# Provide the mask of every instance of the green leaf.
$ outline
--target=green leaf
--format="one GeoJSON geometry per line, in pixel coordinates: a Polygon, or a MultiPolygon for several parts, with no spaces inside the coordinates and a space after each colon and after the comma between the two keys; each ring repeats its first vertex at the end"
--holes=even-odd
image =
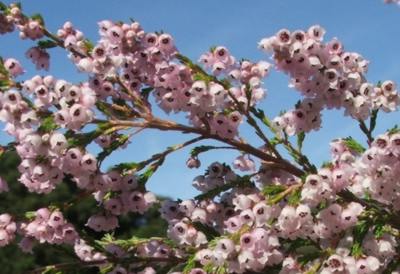
{"type": "Polygon", "coordinates": [[[304,266],[308,263],[314,260],[319,258],[321,255],[322,254],[321,251],[318,250],[316,251],[302,255],[297,258],[297,261],[301,264],[299,265],[304,266]]]}
{"type": "MultiPolygon", "coordinates": [[[[223,266],[218,266],[215,273],[218,274],[227,274],[228,272],[227,268],[223,266]]],[[[213,272],[208,272],[211,273],[213,272]]]]}
{"type": "Polygon", "coordinates": [[[282,244],[286,252],[291,253],[298,255],[298,262],[303,266],[309,262],[314,260],[317,258],[321,257],[321,256],[323,252],[317,243],[307,238],[306,239],[298,238],[297,239],[291,240],[283,240],[282,244]]]}
{"type": "Polygon", "coordinates": [[[8,8],[8,6],[2,2],[0,2],[0,10],[2,11],[6,11],[8,8]]]}
{"type": "Polygon", "coordinates": [[[0,80],[0,89],[8,89],[8,88],[10,84],[9,80],[0,80]]]}
{"type": "Polygon", "coordinates": [[[293,240],[288,240],[288,239],[283,241],[283,246],[284,246],[286,251],[290,253],[295,252],[297,249],[302,247],[305,246],[316,245],[310,239],[306,238],[306,239],[301,238],[297,238],[293,240]]]}
{"type": "Polygon", "coordinates": [[[67,136],[68,143],[69,147],[85,147],[95,139],[104,133],[104,132],[109,126],[108,122],[104,124],[98,123],[98,128],[92,131],[85,133],[81,133],[77,134],[72,132],[67,132],[66,136],[67,136]]]}
{"type": "Polygon", "coordinates": [[[109,147],[106,147],[103,151],[98,154],[97,159],[100,164],[107,156],[108,156],[114,151],[125,144],[129,139],[129,136],[127,135],[120,135],[117,140],[115,140],[111,143],[109,147]]]}
{"type": "Polygon", "coordinates": [[[0,76],[6,76],[4,77],[9,78],[9,74],[8,70],[4,67],[4,64],[2,60],[0,63],[0,76]]]}
{"type": "Polygon", "coordinates": [[[54,119],[55,118],[51,115],[42,120],[41,124],[38,129],[38,132],[43,133],[47,133],[51,132],[56,129],[60,127],[55,123],[54,119]]]}
{"type": "Polygon", "coordinates": [[[217,148],[215,146],[211,146],[201,145],[203,146],[198,146],[193,148],[190,153],[191,157],[196,157],[201,153],[217,148]]]}
{"type": "Polygon", "coordinates": [[[393,128],[387,130],[388,134],[391,135],[395,134],[400,132],[400,129],[398,125],[396,123],[396,125],[392,127],[393,128]]]}
{"type": "Polygon", "coordinates": [[[301,188],[298,188],[290,194],[287,198],[288,204],[293,206],[297,206],[300,202],[301,198],[301,188]]]}
{"type": "Polygon", "coordinates": [[[192,269],[196,267],[195,253],[194,255],[193,253],[193,255],[189,257],[187,262],[183,270],[183,274],[188,274],[192,269]]]}
{"type": "Polygon", "coordinates": [[[109,273],[114,269],[114,265],[110,263],[111,264],[102,265],[99,270],[99,273],[101,274],[105,274],[109,273]]]}
{"type": "Polygon", "coordinates": [[[356,225],[353,229],[353,233],[354,241],[353,245],[351,248],[351,255],[356,257],[357,258],[358,258],[363,255],[362,244],[364,238],[368,232],[370,225],[368,221],[366,220],[359,220],[356,225]]]}
{"type": "Polygon", "coordinates": [[[55,41],[48,39],[44,40],[42,40],[38,41],[38,47],[42,49],[45,49],[57,47],[57,43],[55,41]]]}
{"type": "Polygon", "coordinates": [[[83,40],[83,42],[87,52],[90,53],[92,52],[95,46],[93,42],[92,42],[88,39],[87,38],[83,40]]]}
{"type": "Polygon", "coordinates": [[[207,273],[215,273],[215,267],[213,263],[207,263],[202,269],[207,273]]]}
{"type": "Polygon", "coordinates": [[[44,270],[40,273],[43,274],[55,274],[62,273],[61,271],[57,270],[57,268],[53,265],[48,265],[50,266],[46,266],[44,270]]]}
{"type": "Polygon", "coordinates": [[[110,103],[102,102],[103,101],[98,101],[97,103],[96,101],[96,106],[98,109],[99,110],[107,116],[110,117],[116,116],[119,118],[123,119],[127,119],[126,115],[127,113],[123,111],[115,109],[114,109],[110,103]]]}
{"type": "Polygon", "coordinates": [[[280,138],[274,137],[271,139],[270,140],[270,144],[273,146],[275,146],[282,143],[282,140],[278,139],[280,138]]]}
{"type": "Polygon", "coordinates": [[[195,73],[192,77],[194,81],[203,81],[207,83],[209,82],[209,78],[205,75],[201,73],[195,73]]]}
{"type": "Polygon", "coordinates": [[[137,169],[139,166],[139,164],[135,162],[128,162],[124,163],[121,163],[117,165],[116,165],[111,169],[114,170],[119,170],[120,172],[124,172],[130,170],[137,169]]]}
{"type": "Polygon", "coordinates": [[[144,98],[148,98],[149,95],[152,90],[153,92],[154,88],[152,87],[146,87],[148,88],[144,88],[141,90],[141,94],[144,98]]]}
{"type": "Polygon", "coordinates": [[[158,164],[154,164],[147,168],[145,172],[140,175],[139,174],[138,183],[139,185],[144,186],[157,169],[158,168],[158,164]]]}
{"type": "Polygon", "coordinates": [[[379,109],[375,109],[377,110],[373,110],[371,115],[370,122],[370,132],[371,132],[375,129],[376,125],[376,122],[379,109]]]}
{"type": "Polygon", "coordinates": [[[38,21],[42,26],[45,26],[45,22],[41,14],[37,13],[33,15],[32,14],[31,19],[38,21]]]}
{"type": "Polygon", "coordinates": [[[272,128],[272,126],[270,122],[265,115],[264,111],[261,109],[259,109],[251,108],[252,113],[265,124],[268,128],[272,128]]]}
{"type": "Polygon", "coordinates": [[[351,248],[351,255],[357,258],[358,258],[362,257],[363,253],[363,252],[362,248],[361,243],[357,242],[353,244],[351,248]]]}
{"type": "Polygon", "coordinates": [[[374,228],[374,235],[378,238],[382,237],[385,232],[384,225],[382,224],[377,224],[374,228]]]}
{"type": "Polygon", "coordinates": [[[348,137],[343,139],[344,143],[348,149],[349,149],[355,152],[360,154],[364,152],[366,149],[353,138],[350,136],[348,137]]]}
{"type": "Polygon", "coordinates": [[[321,168],[333,168],[333,166],[334,166],[332,162],[328,161],[324,161],[321,165],[321,168]]]}
{"type": "Polygon", "coordinates": [[[205,235],[208,241],[210,241],[219,236],[221,236],[220,235],[215,229],[200,222],[193,222],[192,225],[199,231],[203,232],[205,235]]]}
{"type": "Polygon", "coordinates": [[[36,216],[36,211],[29,211],[25,212],[25,218],[30,219],[28,220],[33,220],[36,216]]]}
{"type": "Polygon", "coordinates": [[[297,134],[297,142],[298,150],[301,151],[302,149],[303,144],[305,137],[305,133],[303,132],[301,132],[297,134]]]}
{"type": "Polygon", "coordinates": [[[276,195],[282,192],[286,189],[286,187],[282,185],[266,185],[262,190],[263,195],[267,196],[271,196],[276,195]]]}

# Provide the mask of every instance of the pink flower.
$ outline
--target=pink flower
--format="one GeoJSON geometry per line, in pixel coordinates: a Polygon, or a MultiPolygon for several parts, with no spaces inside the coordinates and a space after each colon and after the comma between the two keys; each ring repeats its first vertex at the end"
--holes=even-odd
{"type": "Polygon", "coordinates": [[[4,61],[4,66],[9,73],[10,73],[12,77],[16,77],[23,74],[24,72],[24,70],[18,60],[11,58],[9,58],[4,61]]]}

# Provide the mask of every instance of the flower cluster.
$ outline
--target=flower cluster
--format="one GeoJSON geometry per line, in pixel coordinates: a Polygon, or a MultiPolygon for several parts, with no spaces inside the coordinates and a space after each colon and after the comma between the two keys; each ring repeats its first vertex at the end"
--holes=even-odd
{"type": "Polygon", "coordinates": [[[11,16],[13,24],[17,27],[20,32],[19,34],[21,39],[29,39],[34,40],[42,38],[44,36],[42,22],[40,17],[34,17],[30,18],[23,15],[19,7],[15,5],[10,8],[9,13],[11,16]]]}
{"type": "Polygon", "coordinates": [[[400,198],[398,194],[398,190],[400,186],[399,177],[400,159],[399,161],[400,151],[400,133],[386,133],[376,137],[369,148],[355,158],[350,152],[351,150],[344,145],[336,144],[335,149],[336,163],[335,167],[336,173],[336,178],[341,172],[343,183],[339,183],[344,187],[348,186],[349,189],[358,196],[363,197],[367,192],[374,199],[384,204],[391,205],[398,211],[400,208],[400,198]]]}
{"type": "Polygon", "coordinates": [[[85,49],[85,43],[84,36],[82,32],[74,28],[73,24],[69,21],[64,23],[63,27],[57,31],[57,36],[62,39],[63,39],[65,48],[72,48],[81,49],[81,50],[85,49]]]}
{"type": "Polygon", "coordinates": [[[13,23],[13,18],[11,15],[7,15],[3,13],[0,13],[0,34],[2,35],[11,32],[13,32],[15,27],[13,23]]]}
{"type": "Polygon", "coordinates": [[[0,247],[7,245],[11,242],[12,242],[15,237],[15,235],[17,228],[16,224],[12,219],[11,215],[5,213],[0,215],[0,247]]]}
{"type": "Polygon", "coordinates": [[[393,3],[398,4],[400,5],[400,1],[398,0],[384,0],[385,3],[389,4],[393,3]]]}
{"type": "Polygon", "coordinates": [[[228,272],[243,273],[248,270],[261,271],[267,266],[275,265],[282,261],[283,254],[278,249],[280,245],[278,237],[269,231],[263,228],[255,228],[250,231],[243,233],[240,237],[239,242],[236,242],[228,238],[222,238],[216,241],[214,248],[200,250],[196,255],[201,265],[212,264],[216,266],[220,266],[227,265],[228,272]]]}
{"type": "Polygon", "coordinates": [[[105,260],[106,258],[102,253],[95,251],[95,249],[87,244],[83,239],[77,239],[74,244],[74,250],[79,259],[86,262],[97,261],[105,260]]]}
{"type": "Polygon", "coordinates": [[[13,58],[9,58],[4,61],[4,67],[9,73],[12,77],[16,77],[23,74],[24,72],[24,70],[21,65],[19,61],[13,58]]]}
{"type": "Polygon", "coordinates": [[[205,192],[207,191],[223,185],[230,181],[234,180],[236,178],[236,174],[231,170],[229,166],[222,164],[218,162],[213,162],[208,168],[205,176],[203,175],[198,176],[193,180],[192,185],[200,191],[205,192]]]}
{"type": "MultiPolygon", "coordinates": [[[[145,183],[162,164],[169,153],[204,139],[215,139],[230,147],[203,146],[193,150],[187,167],[200,167],[198,154],[214,149],[235,149],[240,153],[231,166],[217,161],[209,165],[204,175],[194,177],[193,186],[202,193],[192,199],[174,201],[167,199],[161,202],[160,215],[168,222],[167,237],[114,239],[112,234],[107,234],[93,246],[81,238],[73,225],[66,220],[60,210],[50,207],[26,213],[26,220],[16,224],[8,213],[0,215],[0,247],[9,244],[17,231],[24,237],[19,245],[24,252],[31,252],[35,242],[72,245],[79,260],[97,265],[110,273],[156,273],[159,269],[180,262],[172,273],[233,273],[266,272],[273,269],[282,273],[380,273],[396,263],[398,243],[400,200],[400,134],[397,127],[373,139],[372,133],[378,109],[387,112],[395,111],[400,103],[396,85],[392,80],[373,85],[366,80],[368,62],[360,54],[345,51],[339,39],[323,42],[325,30],[318,26],[293,32],[284,29],[260,42],[260,47],[273,54],[276,68],[290,76],[291,86],[300,91],[304,98],[293,109],[271,120],[254,107],[267,93],[262,81],[269,73],[271,65],[264,61],[237,60],[226,47],[218,46],[201,56],[198,65],[179,53],[172,36],[163,32],[145,32],[138,22],[125,23],[106,20],[99,22],[99,41],[94,45],[68,21],[53,35],[47,30],[40,16],[26,17],[17,5],[0,5],[0,34],[19,29],[21,38],[35,40],[45,36],[50,39],[40,41],[25,54],[39,69],[49,69],[49,55],[47,49],[58,46],[64,48],[80,72],[88,74],[88,80],[75,84],[50,76],[35,76],[22,82],[15,79],[25,72],[19,61],[12,58],[1,60],[0,120],[6,123],[5,131],[16,139],[14,147],[21,160],[19,165],[20,181],[31,192],[49,194],[60,183],[76,184],[83,197],[94,198],[99,209],[87,220],[86,226],[96,232],[115,231],[119,225],[119,217],[131,213],[143,214],[151,207],[158,204],[157,197],[146,189],[145,183]],[[372,116],[369,129],[364,123],[361,128],[369,139],[367,150],[350,137],[331,141],[332,161],[318,169],[301,153],[302,139],[299,135],[297,149],[286,136],[320,129],[322,109],[343,108],[346,114],[361,122],[372,116]],[[201,135],[140,162],[121,163],[104,171],[101,166],[105,158],[118,148],[125,148],[131,137],[147,127],[201,135]],[[239,125],[246,120],[265,144],[259,148],[250,145],[239,134],[239,125]],[[166,113],[185,113],[191,125],[183,125],[156,117],[151,102],[155,102],[166,113]],[[281,143],[298,165],[283,158],[280,152],[281,143]],[[259,119],[272,131],[265,135],[255,119],[259,119]],[[90,143],[97,143],[101,150],[97,155],[91,152],[90,143]],[[125,132],[133,128],[138,129],[131,133],[125,132]]],[[[0,177],[0,192],[8,191],[8,184],[0,177]]]]}
{"type": "Polygon", "coordinates": [[[51,211],[47,208],[41,208],[34,213],[35,217],[31,222],[27,223],[22,223],[20,229],[22,234],[27,238],[33,238],[41,243],[60,244],[66,243],[67,244],[73,245],[79,237],[75,229],[72,224],[68,223],[64,218],[63,214],[58,210],[51,211]]]}
{"type": "Polygon", "coordinates": [[[48,52],[44,49],[35,46],[35,47],[30,48],[25,54],[28,59],[31,59],[32,63],[35,65],[37,70],[41,70],[42,69],[47,70],[49,69],[50,61],[50,56],[48,52]]]}
{"type": "Polygon", "coordinates": [[[118,221],[117,216],[123,215],[132,212],[143,214],[145,212],[158,201],[153,192],[144,192],[139,189],[136,176],[133,174],[122,175],[116,171],[111,171],[106,174],[100,174],[93,179],[94,189],[98,191],[94,194],[97,201],[103,206],[105,211],[104,214],[97,214],[92,216],[88,219],[87,226],[96,231],[107,231],[115,229],[118,225],[118,221]]]}
{"type": "Polygon", "coordinates": [[[357,119],[364,120],[368,118],[372,110],[380,108],[387,112],[395,111],[400,102],[400,98],[397,92],[395,85],[392,81],[387,81],[375,87],[366,81],[365,74],[368,68],[368,62],[360,54],[352,52],[346,52],[341,42],[335,38],[325,44],[323,40],[325,30],[319,26],[312,26],[306,31],[299,30],[292,32],[283,28],[274,36],[262,39],[259,44],[262,49],[273,54],[277,69],[286,73],[291,77],[290,86],[299,90],[306,99],[298,104],[295,109],[288,112],[274,121],[278,129],[283,129],[290,135],[320,128],[320,113],[323,108],[345,108],[345,114],[357,119]]]}

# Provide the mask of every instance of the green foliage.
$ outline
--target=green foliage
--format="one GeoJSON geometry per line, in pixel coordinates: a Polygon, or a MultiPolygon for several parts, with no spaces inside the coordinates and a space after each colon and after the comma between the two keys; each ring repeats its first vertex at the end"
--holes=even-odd
{"type": "Polygon", "coordinates": [[[197,146],[192,149],[190,153],[190,154],[192,157],[196,157],[201,153],[217,148],[214,146],[209,146],[203,145],[201,146],[197,146]]]}
{"type": "Polygon", "coordinates": [[[346,147],[354,152],[359,153],[359,154],[363,153],[366,149],[353,138],[350,136],[348,137],[343,139],[344,143],[346,147]]]}
{"type": "Polygon", "coordinates": [[[286,240],[288,241],[283,243],[283,244],[286,251],[293,254],[298,255],[297,261],[303,266],[312,261],[318,258],[323,254],[324,250],[321,249],[318,245],[318,244],[309,239],[306,239],[298,238],[294,240],[286,240]]]}
{"type": "Polygon", "coordinates": [[[144,173],[140,174],[138,181],[138,184],[142,186],[144,186],[157,169],[158,167],[158,165],[156,164],[154,164],[147,168],[144,173]]]}
{"type": "Polygon", "coordinates": [[[373,231],[375,236],[378,238],[382,237],[385,232],[385,224],[383,223],[377,223],[374,227],[373,231]]]}
{"type": "Polygon", "coordinates": [[[354,241],[353,245],[351,249],[351,255],[357,258],[361,257],[363,254],[362,246],[362,242],[368,231],[370,226],[369,222],[366,220],[359,220],[355,227],[353,229],[353,233],[354,241]]]}
{"type": "Polygon", "coordinates": [[[301,151],[303,146],[303,143],[305,139],[305,133],[303,132],[299,132],[301,133],[297,134],[297,142],[298,150],[301,151]]]}
{"type": "Polygon", "coordinates": [[[42,26],[45,26],[45,22],[41,14],[37,13],[35,15],[34,13],[31,17],[31,19],[38,21],[42,26]]]}
{"type": "Polygon", "coordinates": [[[114,151],[125,144],[129,139],[129,136],[127,135],[120,135],[117,139],[112,142],[109,147],[104,148],[103,151],[98,154],[97,159],[99,163],[99,164],[114,151]]]}
{"type": "Polygon", "coordinates": [[[390,135],[395,134],[400,132],[400,127],[396,124],[395,126],[387,130],[388,134],[390,135]]]}
{"type": "Polygon", "coordinates": [[[185,266],[183,269],[183,274],[188,274],[192,269],[196,267],[196,264],[195,255],[191,255],[193,256],[189,257],[185,266]]]}
{"type": "Polygon", "coordinates": [[[127,162],[125,163],[121,163],[116,165],[111,169],[116,170],[117,170],[121,172],[121,173],[125,172],[129,170],[133,170],[138,168],[139,166],[139,164],[135,162],[127,162]]]}
{"type": "MultiPolygon", "coordinates": [[[[0,92],[3,92],[3,90],[7,90],[10,84],[9,80],[0,80],[0,92]]],[[[1,71],[0,74],[1,76],[1,71]]]]}
{"type": "Polygon", "coordinates": [[[328,161],[324,161],[321,165],[321,168],[333,168],[333,166],[334,166],[332,162],[328,161]]]}
{"type": "Polygon", "coordinates": [[[55,41],[48,39],[44,40],[42,40],[38,41],[38,47],[42,48],[40,49],[45,49],[57,47],[57,43],[55,41]]]}
{"type": "Polygon", "coordinates": [[[91,53],[95,46],[89,39],[84,39],[83,42],[87,52],[90,53],[91,53]]]}
{"type": "Polygon", "coordinates": [[[192,225],[199,231],[203,232],[205,235],[208,241],[210,241],[219,236],[220,236],[218,232],[211,227],[204,224],[200,222],[193,222],[192,225]]]}
{"type": "Polygon", "coordinates": [[[4,67],[4,63],[2,57],[0,60],[0,76],[5,76],[5,78],[8,78],[9,75],[8,70],[4,67]]]}
{"type": "Polygon", "coordinates": [[[150,87],[146,87],[148,88],[144,88],[141,90],[141,94],[144,98],[148,98],[148,97],[152,90],[153,92],[154,88],[150,87]]]}
{"type": "Polygon", "coordinates": [[[300,202],[301,198],[301,188],[298,188],[288,195],[287,200],[288,204],[293,206],[297,206],[300,202]]]}
{"type": "Polygon", "coordinates": [[[252,108],[250,109],[253,114],[265,124],[268,128],[272,129],[272,127],[271,123],[267,117],[265,115],[264,111],[261,109],[252,108]]]}
{"type": "Polygon", "coordinates": [[[282,185],[266,185],[262,190],[263,195],[266,196],[273,196],[278,194],[282,192],[286,189],[286,187],[282,185]]]}
{"type": "Polygon", "coordinates": [[[371,132],[375,129],[376,125],[377,117],[379,110],[380,109],[375,109],[377,110],[373,110],[371,114],[370,122],[370,126],[369,131],[371,132]]]}
{"type": "Polygon", "coordinates": [[[8,9],[7,5],[2,2],[0,2],[0,10],[2,11],[6,11],[8,9]]]}
{"type": "Polygon", "coordinates": [[[101,135],[104,134],[105,130],[109,128],[109,126],[107,123],[101,124],[103,123],[99,123],[97,128],[96,129],[89,132],[83,133],[75,133],[72,131],[68,131],[65,135],[67,138],[69,147],[85,147],[89,144],[95,139],[101,135]]]}
{"type": "Polygon", "coordinates": [[[43,133],[48,133],[58,128],[58,125],[55,123],[54,118],[54,117],[50,115],[42,120],[40,127],[38,128],[38,132],[43,133]]]}
{"type": "Polygon", "coordinates": [[[193,76],[193,80],[196,81],[203,81],[207,83],[210,81],[210,78],[201,73],[195,73],[193,76]]]}

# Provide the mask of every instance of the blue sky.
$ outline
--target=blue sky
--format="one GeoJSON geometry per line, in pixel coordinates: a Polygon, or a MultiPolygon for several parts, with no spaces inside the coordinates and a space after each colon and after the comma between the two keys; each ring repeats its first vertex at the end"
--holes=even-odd
{"type": "MultiPolygon", "coordinates": [[[[54,32],[68,19],[88,37],[95,42],[98,38],[97,31],[97,22],[103,19],[127,21],[132,18],[140,22],[146,31],[163,31],[172,34],[180,51],[195,60],[212,45],[226,45],[237,58],[259,59],[270,60],[268,56],[257,50],[257,42],[263,38],[272,35],[282,28],[293,30],[306,28],[314,24],[319,24],[327,30],[326,39],[336,37],[343,42],[346,50],[358,52],[370,61],[368,80],[374,83],[380,80],[392,79],[400,84],[400,8],[395,5],[385,5],[382,0],[358,0],[334,1],[306,0],[302,1],[274,0],[233,1],[223,0],[214,1],[160,0],[147,1],[121,0],[106,1],[102,0],[68,1],[40,0],[21,1],[26,14],[40,12],[45,19],[47,27],[54,32]]],[[[148,184],[149,189],[159,194],[175,197],[188,198],[197,193],[191,186],[192,179],[197,175],[202,174],[207,164],[217,160],[229,163],[239,153],[218,151],[201,156],[202,166],[199,170],[189,170],[184,167],[189,150],[185,149],[169,157],[164,165],[148,184]]],[[[308,135],[305,142],[304,150],[316,164],[329,159],[329,141],[338,137],[353,136],[364,140],[356,123],[349,118],[342,118],[342,111],[324,112],[322,130],[308,135]]],[[[145,159],[171,145],[187,140],[191,137],[175,133],[159,133],[155,131],[145,131],[135,137],[127,150],[116,152],[104,164],[109,165],[122,161],[136,161],[145,159]]],[[[264,81],[269,95],[260,105],[270,117],[276,116],[280,110],[291,108],[299,98],[297,92],[288,88],[288,78],[280,72],[273,71],[270,77],[264,81]]],[[[17,40],[17,34],[0,37],[0,55],[4,57],[14,57],[22,61],[28,73],[22,77],[28,78],[35,74],[29,62],[23,58],[24,53],[33,43],[28,41],[22,43],[17,40]]],[[[50,71],[55,77],[65,79],[72,82],[84,80],[85,76],[78,73],[60,49],[56,49],[51,52],[52,57],[50,71]]],[[[399,122],[400,113],[383,114],[379,117],[376,132],[382,132],[399,122]]],[[[245,134],[254,145],[262,145],[246,127],[242,127],[245,134]]],[[[5,144],[9,139],[4,133],[0,133],[0,143],[5,144]]],[[[180,121],[184,121],[181,116],[173,116],[180,121]]]]}

